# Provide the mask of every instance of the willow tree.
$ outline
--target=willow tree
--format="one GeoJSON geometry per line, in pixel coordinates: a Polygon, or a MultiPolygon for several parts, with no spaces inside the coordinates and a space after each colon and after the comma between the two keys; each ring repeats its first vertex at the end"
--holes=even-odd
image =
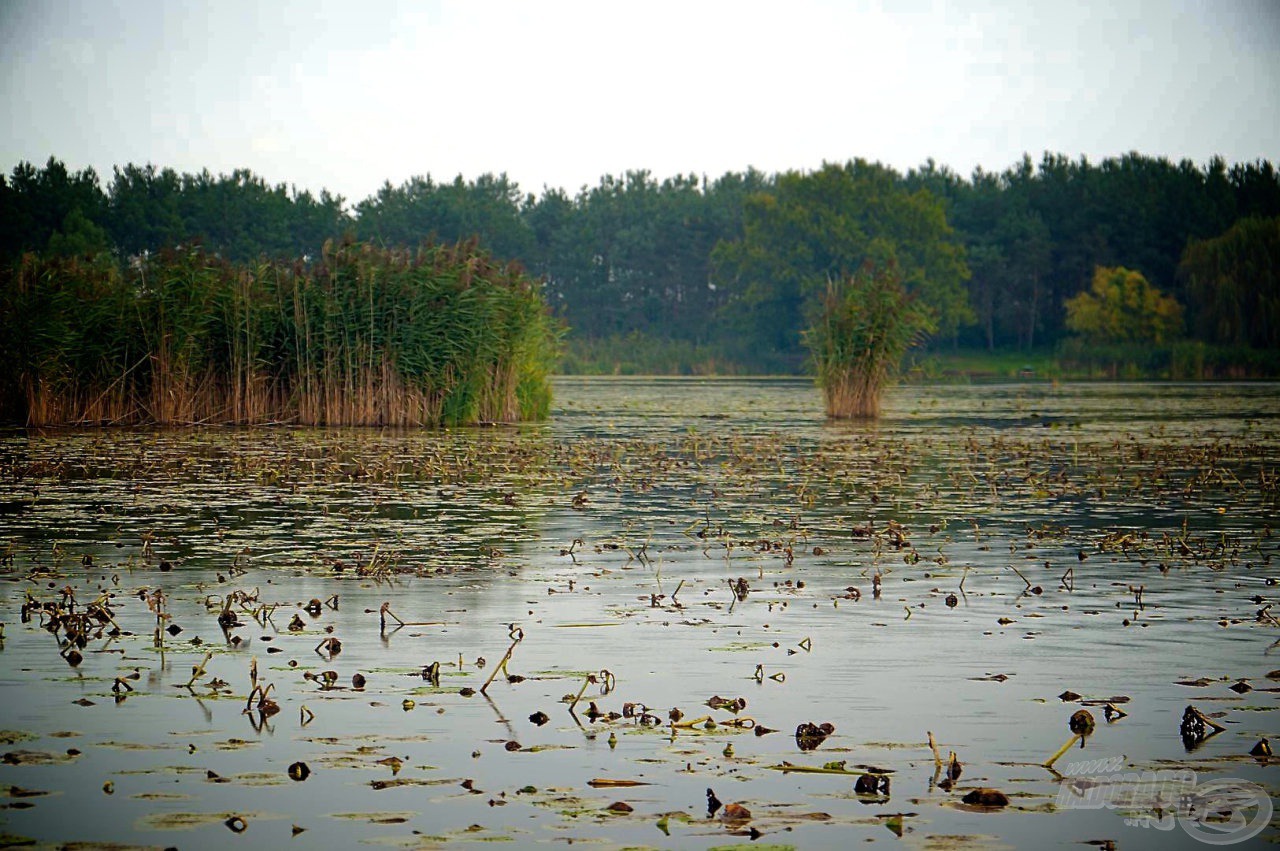
{"type": "Polygon", "coordinates": [[[1224,233],[1214,239],[1190,241],[1183,255],[1178,275],[1186,290],[1193,333],[1206,341],[1222,345],[1246,345],[1261,349],[1273,349],[1280,346],[1280,217],[1264,218],[1241,219],[1224,233]]]}
{"type": "Polygon", "coordinates": [[[803,335],[817,379],[824,393],[827,415],[834,418],[871,418],[879,415],[881,393],[897,375],[905,352],[936,327],[932,312],[904,287],[898,264],[890,263],[880,268],[869,264],[853,275],[828,280],[813,322],[803,335]]]}

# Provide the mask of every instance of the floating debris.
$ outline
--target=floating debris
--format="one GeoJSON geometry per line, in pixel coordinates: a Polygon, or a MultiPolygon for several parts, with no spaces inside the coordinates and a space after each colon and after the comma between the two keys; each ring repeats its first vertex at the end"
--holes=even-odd
{"type": "Polygon", "coordinates": [[[962,802],[971,806],[994,809],[1001,808],[1009,805],[1009,799],[1006,794],[994,788],[980,787],[972,790],[963,796],[962,802]]]}
{"type": "Polygon", "coordinates": [[[747,702],[745,698],[739,697],[731,699],[721,697],[717,695],[712,697],[706,701],[706,705],[713,709],[723,710],[737,713],[745,709],[747,702]]]}
{"type": "Polygon", "coordinates": [[[707,809],[708,817],[714,817],[723,805],[711,788],[707,788],[706,795],[707,809]]]}
{"type": "Polygon", "coordinates": [[[1180,734],[1185,746],[1189,749],[1193,748],[1209,738],[1227,729],[1193,706],[1189,704],[1184,711],[1183,717],[1180,725],[1180,734]]]}
{"type": "Polygon", "coordinates": [[[586,784],[594,788],[623,788],[650,785],[647,781],[642,781],[630,779],[598,778],[594,778],[586,784]]]}
{"type": "Polygon", "coordinates": [[[794,735],[799,750],[806,751],[812,751],[819,747],[828,737],[834,733],[835,726],[827,721],[820,724],[814,724],[809,722],[799,724],[794,735]]]}
{"type": "Polygon", "coordinates": [[[859,776],[854,787],[855,793],[861,796],[889,797],[890,778],[885,774],[866,773],[859,776]]]}

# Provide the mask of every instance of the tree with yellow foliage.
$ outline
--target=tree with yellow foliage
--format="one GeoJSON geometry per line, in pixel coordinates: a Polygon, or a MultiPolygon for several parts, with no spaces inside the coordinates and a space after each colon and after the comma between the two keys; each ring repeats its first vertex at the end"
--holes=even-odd
{"type": "Polygon", "coordinates": [[[1164,293],[1149,283],[1141,273],[1121,267],[1096,267],[1091,287],[1065,302],[1067,328],[1094,343],[1166,345],[1181,335],[1183,326],[1183,308],[1175,298],[1164,293]]]}

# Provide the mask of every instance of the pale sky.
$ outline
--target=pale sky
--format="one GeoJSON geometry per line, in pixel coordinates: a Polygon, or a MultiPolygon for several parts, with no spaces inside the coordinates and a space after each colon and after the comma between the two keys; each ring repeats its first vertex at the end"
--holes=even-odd
{"type": "Polygon", "coordinates": [[[641,0],[435,0],[431,2],[218,0],[0,0],[0,170],[7,175],[22,159],[42,165],[53,155],[74,169],[92,166],[107,186],[113,165],[153,163],[182,171],[250,169],[267,180],[363,200],[383,183],[428,174],[441,181],[505,172],[527,192],[595,185],[603,174],[645,168],[659,178],[691,173],[715,178],[727,171],[807,169],[860,156],[906,170],[931,158],[967,176],[975,166],[1001,171],[1028,153],[1037,162],[1044,150],[1097,160],[1131,151],[1204,163],[1217,153],[1229,161],[1280,160],[1280,0],[1100,0],[996,3],[641,0]]]}

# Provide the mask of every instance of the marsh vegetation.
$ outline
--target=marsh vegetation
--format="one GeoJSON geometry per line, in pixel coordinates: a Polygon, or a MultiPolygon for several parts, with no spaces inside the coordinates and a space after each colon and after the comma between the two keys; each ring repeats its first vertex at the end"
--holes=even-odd
{"type": "Polygon", "coordinates": [[[1128,825],[1162,806],[1129,777],[1161,767],[1194,770],[1201,781],[1241,777],[1276,794],[1275,763],[1257,748],[1276,728],[1280,627],[1272,607],[1278,575],[1274,522],[1280,473],[1280,395],[1274,385],[1028,385],[891,389],[878,422],[828,422],[810,381],[560,380],[551,419],[510,428],[415,431],[310,428],[6,432],[0,435],[0,738],[0,831],[7,840],[224,847],[229,843],[434,847],[484,841],[588,841],[611,847],[831,846],[900,837],[943,847],[1114,842],[1123,847],[1165,847],[1173,834],[1128,825]],[[1093,775],[1124,793],[1116,810],[1072,806],[1093,775]],[[1188,738],[1181,729],[1190,706],[1204,719],[1188,738]]]}
{"type": "Polygon", "coordinates": [[[548,371],[555,361],[558,333],[536,282],[516,264],[496,262],[473,241],[392,251],[349,241],[328,242],[315,260],[234,265],[197,248],[179,248],[121,263],[113,256],[71,257],[27,255],[0,275],[0,319],[8,329],[0,346],[0,412],[26,425],[236,425],[266,424],[390,426],[431,426],[515,421],[546,416],[550,402],[548,371]]]}
{"type": "Polygon", "coordinates": [[[785,171],[660,175],[638,168],[577,188],[523,189],[504,174],[452,179],[427,174],[387,183],[364,200],[298,190],[240,168],[226,175],[126,164],[103,176],[50,159],[43,167],[21,162],[0,184],[0,267],[31,251],[73,257],[103,251],[130,258],[194,243],[233,262],[318,255],[324,242],[349,234],[385,247],[414,248],[428,234],[445,243],[476,238],[500,260],[515,259],[546,283],[548,302],[569,328],[563,372],[795,374],[803,368],[802,332],[827,277],[839,279],[895,253],[909,288],[935,313],[939,331],[928,348],[947,372],[964,368],[959,355],[1017,359],[1001,376],[1012,377],[1031,357],[1052,359],[1039,373],[1192,379],[1279,376],[1280,176],[1272,162],[1178,161],[1135,153],[1095,162],[1047,152],[1035,162],[1029,155],[1003,170],[961,174],[932,159],[904,173],[878,163],[793,164],[785,171]],[[1087,291],[1098,267],[1132,269],[1181,306],[1187,319],[1165,341],[1120,349],[1127,336],[1079,347],[1065,305],[1087,291]]]}

